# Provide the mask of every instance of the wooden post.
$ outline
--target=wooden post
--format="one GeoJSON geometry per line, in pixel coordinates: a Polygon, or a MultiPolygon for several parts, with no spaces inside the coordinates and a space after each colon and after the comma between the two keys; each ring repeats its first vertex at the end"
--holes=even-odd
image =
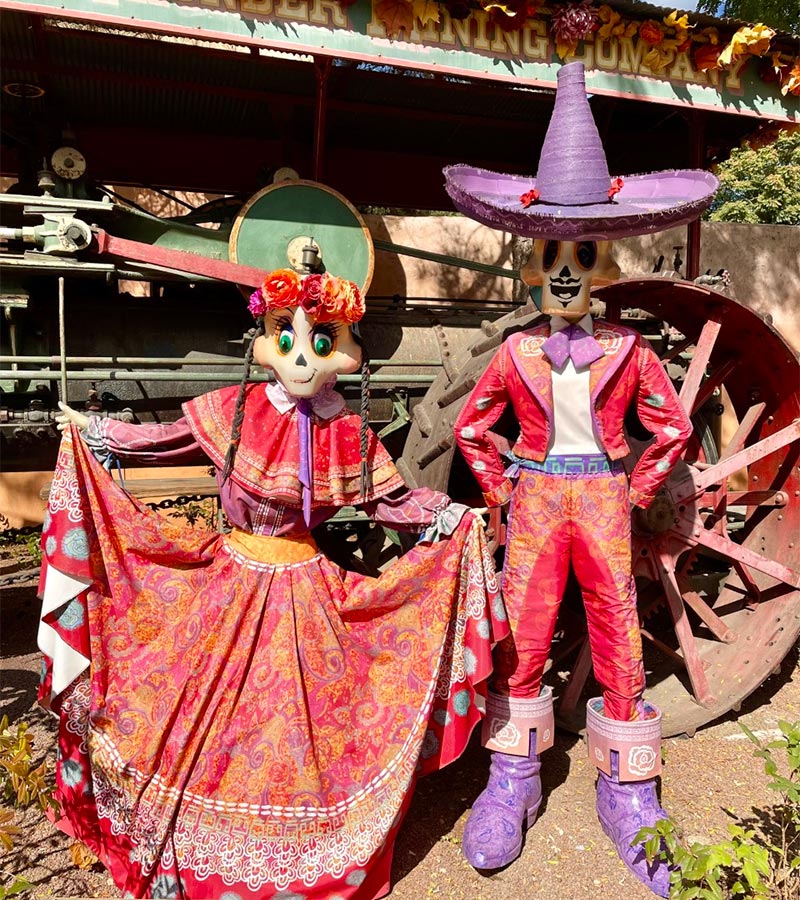
{"type": "MultiPolygon", "coordinates": [[[[690,134],[690,164],[692,168],[704,169],[706,160],[705,151],[705,134],[706,114],[698,110],[691,110],[689,114],[690,134]]],[[[686,276],[688,280],[693,280],[700,275],[701,225],[699,218],[687,224],[687,245],[686,276]]]]}

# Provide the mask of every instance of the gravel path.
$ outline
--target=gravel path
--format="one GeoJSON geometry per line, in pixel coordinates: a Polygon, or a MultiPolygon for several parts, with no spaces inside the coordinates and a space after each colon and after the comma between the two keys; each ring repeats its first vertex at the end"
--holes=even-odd
{"type": "MultiPolygon", "coordinates": [[[[533,897],[566,900],[623,895],[629,900],[647,900],[653,896],[629,875],[597,823],[593,800],[594,768],[589,765],[581,738],[560,732],[555,747],[544,756],[543,776],[546,799],[536,825],[529,833],[520,859],[503,871],[488,878],[475,873],[461,856],[460,843],[467,812],[486,781],[487,756],[474,737],[466,754],[450,768],[420,781],[396,848],[392,900],[514,900],[533,897]]],[[[800,667],[796,648],[775,676],[745,702],[738,716],[728,716],[690,739],[672,738],[664,741],[665,768],[661,801],[690,839],[716,841],[726,836],[727,808],[744,815],[770,806],[775,795],[767,789],[761,761],[753,758],[752,747],[737,723],[741,721],[760,735],[773,736],[779,720],[800,721],[800,667]]],[[[35,884],[28,898],[116,898],[121,896],[103,870],[82,871],[73,865],[67,840],[33,809],[18,813],[17,823],[24,829],[13,850],[2,857],[3,884],[12,871],[35,884]]],[[[3,592],[0,642],[3,669],[0,712],[30,722],[39,753],[54,757],[53,721],[34,703],[41,659],[35,647],[36,603],[30,591],[3,592]]]]}

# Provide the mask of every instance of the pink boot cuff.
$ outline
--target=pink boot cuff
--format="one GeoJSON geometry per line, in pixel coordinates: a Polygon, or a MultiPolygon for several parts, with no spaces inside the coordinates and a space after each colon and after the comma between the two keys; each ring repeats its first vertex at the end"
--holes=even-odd
{"type": "Polygon", "coordinates": [[[542,686],[539,697],[532,699],[503,696],[489,692],[486,702],[486,711],[482,731],[482,743],[488,749],[518,756],[528,757],[531,750],[538,754],[551,747],[554,742],[554,721],[552,691],[549,687],[542,686]],[[530,731],[535,731],[535,746],[531,748],[530,731]]]}
{"type": "Polygon", "coordinates": [[[589,700],[587,706],[587,736],[590,761],[607,775],[611,776],[611,753],[616,750],[619,761],[618,782],[635,782],[653,778],[661,773],[661,712],[649,702],[644,702],[645,714],[651,717],[633,721],[620,721],[607,718],[603,714],[603,699],[598,697],[589,700]]]}

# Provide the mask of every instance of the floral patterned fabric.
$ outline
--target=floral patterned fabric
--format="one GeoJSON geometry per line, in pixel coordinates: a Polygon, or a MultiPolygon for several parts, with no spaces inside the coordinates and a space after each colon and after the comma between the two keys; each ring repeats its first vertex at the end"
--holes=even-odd
{"type": "Polygon", "coordinates": [[[230,538],[160,517],[118,488],[73,432],[62,443],[43,540],[45,555],[43,641],[53,662],[42,692],[61,718],[57,780],[66,827],[96,852],[127,897],[377,898],[387,892],[394,840],[416,776],[448,764],[461,753],[480,715],[475,699],[491,669],[491,645],[508,632],[480,522],[469,513],[448,541],[419,545],[376,580],[343,571],[320,554],[296,563],[265,562],[245,553],[230,538]]]}
{"type": "Polygon", "coordinates": [[[502,586],[512,634],[498,645],[496,652],[495,688],[499,693],[522,698],[538,698],[542,676],[550,651],[560,605],[572,565],[583,595],[595,677],[602,686],[606,717],[626,721],[638,718],[645,679],[634,582],[631,572],[631,522],[627,479],[623,471],[574,476],[553,474],[521,469],[511,502],[502,586]]]}

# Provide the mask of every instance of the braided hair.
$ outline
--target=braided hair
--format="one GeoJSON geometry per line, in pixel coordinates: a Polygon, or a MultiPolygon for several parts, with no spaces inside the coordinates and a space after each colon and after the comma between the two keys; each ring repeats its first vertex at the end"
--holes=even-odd
{"type": "Polygon", "coordinates": [[[262,316],[257,319],[257,323],[252,335],[245,357],[244,373],[240,385],[233,419],[231,435],[222,473],[223,484],[227,481],[233,470],[236,456],[241,439],[242,424],[244,419],[246,392],[253,360],[255,342],[259,337],[264,335],[266,329],[264,316],[262,316]]]}
{"type": "Polygon", "coordinates": [[[371,481],[368,464],[369,430],[370,382],[369,354],[356,324],[352,326],[353,338],[362,351],[360,395],[360,429],[361,485],[360,489],[362,500],[365,500],[371,487],[371,481]]]}

